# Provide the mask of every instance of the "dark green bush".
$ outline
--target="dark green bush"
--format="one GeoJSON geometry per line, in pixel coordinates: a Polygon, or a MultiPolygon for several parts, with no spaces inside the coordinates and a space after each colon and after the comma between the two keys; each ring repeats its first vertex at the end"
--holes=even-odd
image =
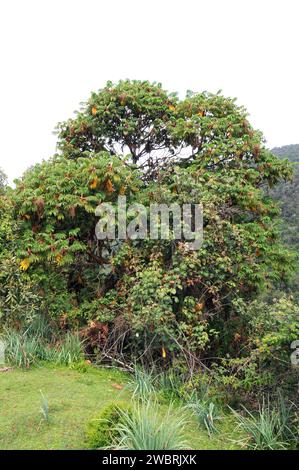
{"type": "Polygon", "coordinates": [[[124,402],[113,402],[104,407],[102,411],[88,422],[86,430],[87,446],[92,449],[104,448],[111,446],[113,441],[116,439],[118,434],[117,427],[121,422],[123,418],[121,412],[131,413],[130,405],[124,402]]]}

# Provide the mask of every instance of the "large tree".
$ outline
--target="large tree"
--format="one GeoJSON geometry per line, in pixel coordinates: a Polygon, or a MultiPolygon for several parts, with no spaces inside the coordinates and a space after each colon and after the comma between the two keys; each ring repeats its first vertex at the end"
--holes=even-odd
{"type": "Polygon", "coordinates": [[[184,100],[163,90],[161,85],[135,81],[122,81],[115,85],[111,83],[97,93],[93,93],[76,117],[58,125],[60,155],[28,171],[18,183],[14,195],[15,214],[19,219],[19,247],[20,267],[41,284],[49,311],[58,316],[66,315],[82,323],[96,320],[109,331],[124,342],[124,331],[130,345],[171,350],[177,344],[172,338],[185,338],[187,346],[199,354],[206,350],[208,344],[216,346],[223,323],[234,314],[232,306],[237,297],[249,298],[258,291],[285,277],[289,268],[288,252],[280,245],[276,219],[279,211],[265,190],[291,175],[290,165],[276,157],[265,147],[262,134],[251,127],[245,108],[237,106],[236,101],[218,94],[188,92],[184,100]],[[115,204],[118,194],[126,194],[129,202],[141,202],[147,207],[152,203],[202,203],[204,211],[204,242],[200,249],[190,252],[184,240],[130,240],[98,246],[94,236],[95,217],[94,210],[98,202],[109,201],[115,204]]]}

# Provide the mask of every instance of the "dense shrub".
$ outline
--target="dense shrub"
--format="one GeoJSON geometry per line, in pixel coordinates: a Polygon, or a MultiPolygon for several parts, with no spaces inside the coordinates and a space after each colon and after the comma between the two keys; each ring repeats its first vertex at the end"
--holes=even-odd
{"type": "Polygon", "coordinates": [[[1,270],[0,273],[0,323],[13,328],[22,326],[27,327],[31,326],[35,321],[37,317],[41,312],[42,306],[42,300],[39,291],[30,278],[20,271],[16,257],[10,255],[10,256],[4,259],[0,263],[1,270]]]}
{"type": "Polygon", "coordinates": [[[282,296],[279,298],[275,298],[271,301],[263,302],[262,299],[253,301],[250,305],[238,304],[238,310],[240,314],[241,322],[239,334],[244,335],[242,343],[244,360],[244,366],[240,366],[244,371],[244,379],[241,385],[245,390],[248,389],[260,380],[261,389],[263,390],[267,386],[272,389],[278,386],[284,388],[294,395],[297,393],[298,369],[291,364],[291,343],[299,338],[299,305],[290,297],[282,296]]]}
{"type": "Polygon", "coordinates": [[[226,341],[219,345],[219,357],[205,362],[205,368],[201,368],[182,388],[182,395],[189,394],[192,390],[201,391],[204,386],[207,391],[209,399],[235,406],[243,402],[255,402],[269,392],[274,397],[279,389],[284,390],[284,394],[293,400],[297,400],[297,387],[299,376],[298,367],[292,365],[291,356],[292,352],[291,343],[299,337],[299,305],[292,298],[284,296],[266,302],[261,298],[250,303],[239,300],[234,303],[234,314],[222,325],[222,334],[226,341]]]}
{"type": "Polygon", "coordinates": [[[118,426],[123,420],[123,412],[127,416],[131,416],[131,406],[124,402],[114,402],[105,406],[102,411],[88,422],[86,430],[86,439],[88,448],[97,449],[111,447],[113,443],[119,436],[118,426]]]}

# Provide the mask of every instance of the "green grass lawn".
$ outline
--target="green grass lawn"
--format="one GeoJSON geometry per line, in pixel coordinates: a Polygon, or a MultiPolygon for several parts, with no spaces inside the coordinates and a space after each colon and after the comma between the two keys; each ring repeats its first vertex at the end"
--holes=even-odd
{"type": "MultiPolygon", "coordinates": [[[[130,400],[130,392],[126,387],[127,375],[117,370],[88,367],[88,371],[84,373],[63,367],[35,367],[26,372],[18,369],[0,374],[0,449],[82,449],[86,447],[84,440],[85,423],[105,405],[114,400],[130,400]],[[50,422],[43,420],[40,412],[41,400],[40,389],[48,401],[50,422]]],[[[192,421],[186,432],[190,445],[194,449],[224,449],[237,448],[232,442],[232,437],[236,438],[235,424],[231,416],[227,416],[221,421],[219,434],[210,438],[205,430],[199,429],[196,423],[192,421]]]]}

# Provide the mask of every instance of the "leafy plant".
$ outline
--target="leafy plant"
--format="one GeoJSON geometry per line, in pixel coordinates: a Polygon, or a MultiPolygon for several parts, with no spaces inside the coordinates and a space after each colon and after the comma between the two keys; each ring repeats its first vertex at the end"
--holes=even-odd
{"type": "Polygon", "coordinates": [[[84,374],[88,372],[89,364],[86,360],[82,360],[79,362],[75,362],[70,365],[70,369],[75,370],[79,372],[84,374]]]}
{"type": "MultiPolygon", "coordinates": [[[[280,158],[288,158],[293,163],[294,175],[292,181],[285,183],[282,182],[270,192],[281,208],[282,212],[282,220],[281,229],[283,238],[287,245],[298,253],[299,239],[298,235],[299,213],[298,207],[299,207],[298,201],[299,173],[299,144],[295,145],[288,145],[278,148],[272,149],[272,152],[280,158]]],[[[297,271],[297,275],[295,281],[292,285],[293,291],[296,295],[298,288],[298,268],[297,271]]]]}
{"type": "Polygon", "coordinates": [[[86,430],[86,440],[88,448],[95,449],[106,448],[112,445],[112,443],[119,435],[118,426],[123,419],[122,412],[129,416],[131,412],[131,408],[129,404],[122,402],[114,402],[105,406],[102,411],[88,422],[86,430]]]}
{"type": "Polygon", "coordinates": [[[161,392],[164,397],[173,400],[179,400],[182,398],[183,390],[184,379],[181,374],[179,374],[174,368],[161,372],[156,375],[154,383],[156,388],[161,392]]]}
{"type": "Polygon", "coordinates": [[[25,330],[27,335],[31,336],[35,336],[46,341],[51,342],[55,336],[58,336],[59,332],[58,328],[54,323],[50,323],[46,316],[40,313],[34,317],[28,325],[25,330]]]}
{"type": "MultiPolygon", "coordinates": [[[[4,259],[0,260],[0,324],[13,328],[20,327],[27,327],[37,320],[40,314],[41,303],[41,299],[33,282],[20,271],[17,258],[11,254],[9,254],[4,259]]],[[[0,258],[3,253],[0,252],[0,258]]]]}

